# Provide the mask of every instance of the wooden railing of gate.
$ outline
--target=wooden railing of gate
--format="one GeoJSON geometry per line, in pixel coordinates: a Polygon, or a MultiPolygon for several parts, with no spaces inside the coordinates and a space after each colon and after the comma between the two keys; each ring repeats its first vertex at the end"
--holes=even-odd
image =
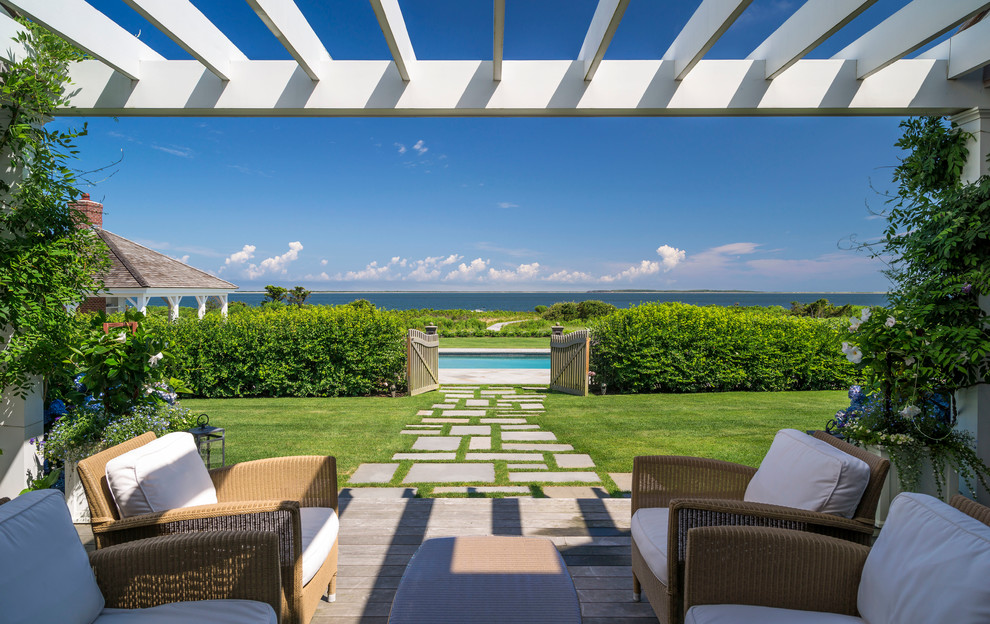
{"type": "Polygon", "coordinates": [[[407,381],[410,395],[416,395],[435,390],[439,388],[438,371],[438,357],[440,336],[436,332],[436,327],[428,326],[426,332],[410,328],[407,338],[407,381]]]}
{"type": "Polygon", "coordinates": [[[588,396],[588,377],[590,350],[590,338],[588,330],[579,330],[566,335],[556,333],[551,336],[551,362],[550,389],[570,394],[588,396]]]}

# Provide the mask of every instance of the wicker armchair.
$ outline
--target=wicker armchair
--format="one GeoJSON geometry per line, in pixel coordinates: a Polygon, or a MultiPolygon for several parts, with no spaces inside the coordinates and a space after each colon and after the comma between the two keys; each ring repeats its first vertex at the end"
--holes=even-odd
{"type": "MultiPolygon", "coordinates": [[[[770,613],[760,608],[787,609],[808,613],[779,614],[774,621],[820,622],[818,613],[831,613],[848,616],[850,622],[865,622],[859,618],[859,602],[866,561],[871,552],[869,547],[833,537],[778,528],[747,526],[711,526],[692,529],[687,537],[687,558],[684,599],[688,622],[753,622],[767,620],[770,613]]],[[[931,565],[934,560],[944,565],[947,558],[937,556],[926,563],[919,560],[918,565],[931,573],[922,573],[930,595],[918,597],[921,602],[950,603],[959,596],[948,598],[940,588],[958,584],[958,576],[931,565]]],[[[990,527],[990,509],[958,495],[951,500],[951,506],[990,527]]],[[[962,590],[966,600],[981,601],[986,599],[986,592],[981,596],[962,590]]],[[[898,586],[902,579],[888,578],[887,583],[898,586]]],[[[972,579],[975,584],[985,584],[985,576],[972,579]]],[[[987,551],[985,547],[981,554],[973,553],[972,557],[986,557],[987,551]]],[[[933,498],[928,504],[946,506],[933,498]]],[[[876,592],[866,591],[866,595],[874,597],[876,592]]],[[[880,539],[891,527],[885,526],[880,539]]],[[[932,536],[936,543],[941,534],[932,536]]],[[[967,534],[967,545],[972,544],[967,534]]]]}
{"type": "Polygon", "coordinates": [[[873,536],[875,511],[889,467],[888,461],[820,431],[812,435],[865,462],[870,467],[870,478],[853,518],[766,504],[742,501],[748,485],[756,472],[756,468],[713,459],[669,456],[642,456],[634,458],[631,509],[632,514],[643,508],[669,508],[669,520],[666,530],[667,582],[662,581],[651,569],[635,539],[631,542],[634,600],[639,600],[641,592],[645,594],[659,620],[665,624],[678,624],[683,621],[683,575],[689,530],[703,526],[740,525],[776,527],[831,536],[861,544],[868,544],[873,536]]]}
{"type": "Polygon", "coordinates": [[[112,459],[150,442],[157,437],[149,432],[78,462],[78,472],[89,502],[93,534],[98,549],[142,539],[178,533],[237,530],[259,530],[275,533],[278,539],[283,597],[279,620],[285,623],[306,623],[311,619],[321,598],[328,595],[332,601],[335,593],[339,543],[335,540],[329,555],[311,580],[303,586],[303,541],[301,508],[314,507],[338,509],[338,495],[335,457],[303,456],[262,459],[211,470],[210,477],[216,489],[218,503],[121,518],[109,488],[105,474],[106,464],[112,459]]]}

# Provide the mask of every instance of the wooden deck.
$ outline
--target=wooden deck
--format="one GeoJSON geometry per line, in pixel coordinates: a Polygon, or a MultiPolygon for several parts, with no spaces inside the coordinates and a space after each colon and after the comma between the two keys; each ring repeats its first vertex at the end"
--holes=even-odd
{"type": "MultiPolygon", "coordinates": [[[[632,602],[632,585],[630,567],[630,499],[486,498],[453,499],[371,498],[372,491],[357,489],[343,492],[340,501],[340,558],[336,602],[320,604],[311,624],[385,624],[394,593],[410,557],[424,540],[433,537],[469,535],[515,535],[547,537],[553,541],[564,558],[579,594],[584,624],[645,624],[657,621],[649,604],[632,602]]],[[[89,536],[87,527],[79,532],[85,542],[89,536]]]]}

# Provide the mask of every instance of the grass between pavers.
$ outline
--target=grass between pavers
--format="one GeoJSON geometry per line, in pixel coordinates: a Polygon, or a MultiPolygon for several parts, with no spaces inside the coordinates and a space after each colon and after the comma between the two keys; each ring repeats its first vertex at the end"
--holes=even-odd
{"type": "MultiPolygon", "coordinates": [[[[757,466],[780,428],[818,429],[848,401],[843,391],[805,392],[618,395],[578,397],[547,392],[546,412],[527,414],[528,421],[556,434],[559,443],[572,444],[576,453],[588,453],[596,463],[594,470],[602,479],[602,486],[616,494],[618,489],[606,473],[631,471],[634,456],[660,454],[708,457],[757,466]]],[[[362,485],[400,486],[413,461],[392,462],[393,453],[410,451],[417,436],[399,434],[405,425],[420,422],[416,412],[440,402],[440,393],[429,393],[415,397],[379,398],[202,399],[182,401],[183,407],[210,414],[212,424],[226,428],[229,463],[267,457],[304,454],[333,455],[337,458],[341,488],[361,463],[400,463],[391,483],[362,485]]],[[[496,480],[492,485],[509,485],[504,462],[495,462],[496,480]]],[[[433,485],[468,485],[455,483],[417,484],[422,495],[431,493],[433,485]]],[[[457,455],[462,459],[468,442],[465,438],[457,455]]],[[[449,423],[442,428],[443,435],[449,431],[449,423]]],[[[589,485],[561,483],[553,485],[589,485]]],[[[536,494],[539,486],[531,486],[536,494]]]]}

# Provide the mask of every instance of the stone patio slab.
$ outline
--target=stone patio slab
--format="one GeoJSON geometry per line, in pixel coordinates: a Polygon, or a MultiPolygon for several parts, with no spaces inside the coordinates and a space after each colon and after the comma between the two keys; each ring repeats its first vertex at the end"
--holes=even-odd
{"type": "Polygon", "coordinates": [[[415,498],[417,492],[417,488],[406,488],[372,487],[350,488],[342,488],[339,493],[338,497],[342,499],[348,498],[375,499],[394,499],[415,498]]]}
{"type": "Polygon", "coordinates": [[[465,403],[467,407],[486,407],[490,406],[490,399],[478,399],[468,398],[465,403]]]}
{"type": "Polygon", "coordinates": [[[436,424],[407,424],[404,428],[411,429],[415,428],[424,429],[441,429],[444,425],[436,424]]]}
{"type": "Polygon", "coordinates": [[[359,465],[355,472],[348,481],[350,483],[386,483],[390,481],[399,465],[394,463],[370,463],[359,465]]]}
{"type": "Polygon", "coordinates": [[[545,464],[507,464],[507,470],[549,470],[548,466],[545,464]]]}
{"type": "Polygon", "coordinates": [[[405,483],[442,482],[493,482],[495,478],[494,463],[447,463],[443,464],[413,464],[403,481],[405,483]]]}
{"type": "Polygon", "coordinates": [[[441,430],[437,429],[433,430],[417,429],[412,430],[402,430],[399,434],[414,435],[441,435],[441,430]]]}
{"type": "Polygon", "coordinates": [[[483,418],[479,421],[482,423],[491,424],[523,424],[527,422],[525,418],[483,418]]]}
{"type": "Polygon", "coordinates": [[[481,493],[529,494],[531,493],[530,488],[523,486],[438,486],[433,489],[433,493],[458,493],[462,494],[481,493]]]}
{"type": "Polygon", "coordinates": [[[451,461],[456,459],[456,453],[436,452],[438,453],[397,453],[393,455],[392,460],[398,460],[425,461],[451,461]]]}
{"type": "Polygon", "coordinates": [[[476,417],[485,415],[485,410],[457,410],[451,409],[442,411],[442,416],[447,417],[476,417]]]}
{"type": "Polygon", "coordinates": [[[540,482],[600,482],[600,479],[596,473],[592,472],[511,472],[508,479],[512,482],[529,482],[533,481],[540,482]]]}
{"type": "Polygon", "coordinates": [[[545,444],[537,443],[503,443],[501,447],[505,450],[540,451],[574,451],[573,446],[569,444],[555,444],[549,443],[545,444]]]}
{"type": "Polygon", "coordinates": [[[473,393],[450,393],[445,395],[445,399],[473,399],[474,395],[473,393]]]}
{"type": "Polygon", "coordinates": [[[544,495],[549,498],[588,499],[595,499],[610,498],[608,491],[603,488],[599,487],[561,486],[547,486],[542,488],[544,495]]]}
{"type": "Polygon", "coordinates": [[[442,436],[433,438],[423,437],[416,440],[411,448],[414,450],[429,451],[455,451],[459,448],[462,438],[450,436],[442,436]]]}
{"type": "Polygon", "coordinates": [[[542,403],[520,403],[520,409],[525,410],[543,410],[544,408],[542,403]]]}
{"type": "Polygon", "coordinates": [[[547,390],[547,386],[523,386],[523,389],[528,390],[540,391],[544,391],[547,390]]]}
{"type": "Polygon", "coordinates": [[[423,418],[421,422],[428,423],[467,423],[471,420],[467,418],[441,418],[423,418]]]}
{"type": "Polygon", "coordinates": [[[558,466],[562,468],[587,468],[594,467],[595,463],[588,454],[555,454],[554,457],[558,466]]]}
{"type": "Polygon", "coordinates": [[[610,478],[614,481],[617,487],[622,491],[631,491],[632,481],[632,473],[608,473],[610,478]]]}
{"type": "Polygon", "coordinates": [[[434,412],[431,408],[430,410],[421,410],[417,411],[417,416],[432,416],[434,412]]]}
{"type": "Polygon", "coordinates": [[[435,404],[431,407],[434,409],[449,409],[456,408],[456,402],[454,403],[445,403],[435,404]]]}
{"type": "Polygon", "coordinates": [[[504,431],[519,430],[528,430],[539,429],[541,426],[534,424],[502,424],[500,428],[504,431]]]}
{"type": "Polygon", "coordinates": [[[492,443],[492,437],[471,437],[469,441],[469,449],[474,450],[486,450],[491,449],[492,443]]]}
{"type": "Polygon", "coordinates": [[[497,452],[487,453],[470,453],[466,453],[465,459],[471,461],[493,461],[498,460],[522,462],[544,462],[544,456],[539,453],[501,453],[497,452]]]}
{"type": "Polygon", "coordinates": [[[449,435],[453,436],[474,435],[488,436],[491,435],[491,425],[453,425],[450,430],[449,435]]]}
{"type": "Polygon", "coordinates": [[[551,441],[557,439],[554,433],[547,431],[503,431],[501,436],[503,441],[551,441]]]}

